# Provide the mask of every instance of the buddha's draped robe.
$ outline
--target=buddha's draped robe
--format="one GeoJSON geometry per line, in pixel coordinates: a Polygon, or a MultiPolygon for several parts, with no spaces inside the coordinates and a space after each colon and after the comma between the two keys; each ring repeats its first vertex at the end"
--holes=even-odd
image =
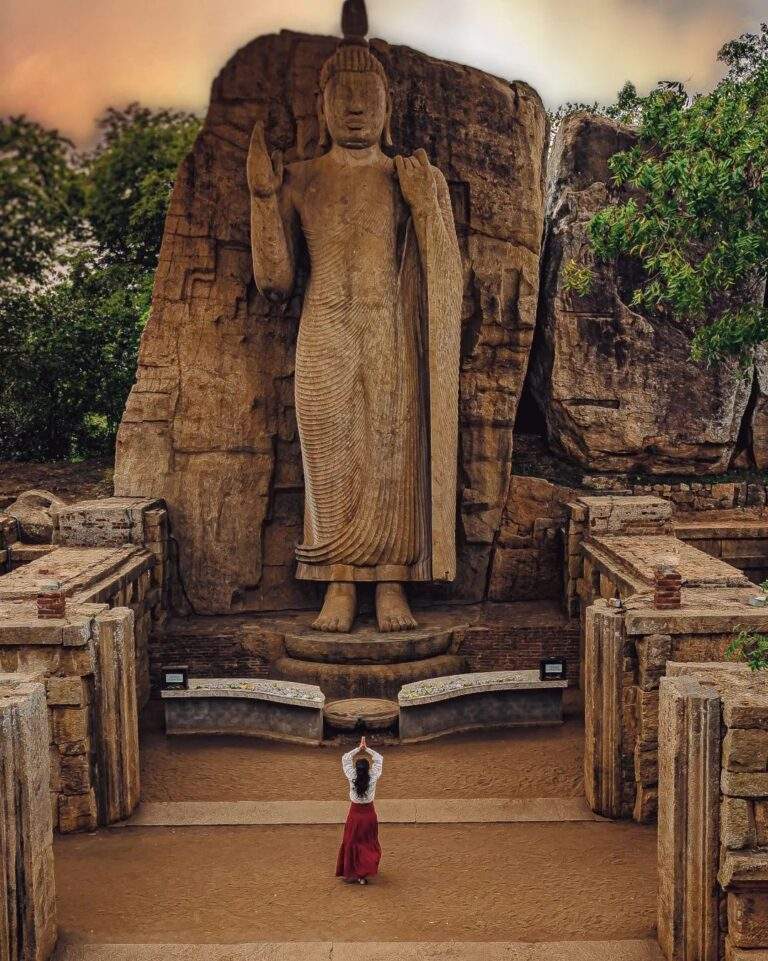
{"type": "Polygon", "coordinates": [[[455,569],[455,527],[458,364],[462,283],[460,259],[447,187],[441,173],[431,167],[438,189],[439,205],[432,214],[411,218],[389,159],[376,166],[345,164],[329,156],[290,166],[280,203],[284,223],[294,248],[299,229],[306,240],[310,261],[310,275],[302,310],[296,354],[295,399],[305,481],[304,539],[296,551],[299,578],[327,581],[409,581],[453,578],[455,569]]]}

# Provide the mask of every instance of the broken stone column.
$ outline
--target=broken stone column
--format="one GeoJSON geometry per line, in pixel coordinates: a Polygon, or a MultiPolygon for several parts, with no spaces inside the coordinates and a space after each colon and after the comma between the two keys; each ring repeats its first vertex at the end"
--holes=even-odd
{"type": "Polygon", "coordinates": [[[53,865],[48,716],[45,687],[20,673],[12,680],[0,681],[0,957],[5,961],[46,961],[51,957],[56,941],[56,908],[53,865]]]}
{"type": "Polygon", "coordinates": [[[659,757],[658,862],[659,866],[658,939],[668,961],[719,961],[719,904],[717,881],[719,845],[720,759],[720,696],[715,688],[704,686],[697,677],[666,677],[661,680],[659,716],[659,757]]]}

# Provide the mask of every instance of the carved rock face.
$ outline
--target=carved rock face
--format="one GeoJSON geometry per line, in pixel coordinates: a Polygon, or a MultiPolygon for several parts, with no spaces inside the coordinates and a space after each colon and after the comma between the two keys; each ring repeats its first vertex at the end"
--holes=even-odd
{"type": "Polygon", "coordinates": [[[641,314],[630,306],[632,293],[640,279],[636,266],[627,261],[594,264],[595,279],[590,292],[582,296],[565,290],[564,271],[569,260],[581,262],[590,257],[587,226],[594,214],[608,203],[626,198],[613,187],[607,163],[612,154],[633,146],[636,137],[630,129],[608,119],[580,113],[563,121],[550,157],[549,200],[539,312],[540,335],[532,362],[532,385],[546,420],[551,447],[589,471],[642,471],[654,474],[719,474],[728,468],[749,402],[753,376],[729,362],[709,369],[691,360],[690,349],[695,327],[684,318],[641,314]]]}
{"type": "Polygon", "coordinates": [[[368,147],[380,141],[386,123],[388,102],[387,93],[379,77],[372,73],[360,73],[345,71],[334,76],[326,86],[323,96],[323,110],[325,121],[332,141],[346,147],[359,148],[368,147]]]}
{"type": "MultiPolygon", "coordinates": [[[[197,611],[317,609],[319,588],[295,579],[294,547],[303,534],[303,478],[294,407],[294,352],[303,283],[286,311],[257,295],[252,279],[245,160],[254,120],[264,119],[269,147],[284,149],[287,162],[315,156],[318,140],[317,87],[320,68],[337,46],[335,39],[283,33],[255,40],[232,58],[215,82],[205,128],[180,169],[169,212],[155,285],[153,310],[142,340],[138,375],[119,432],[115,476],[116,494],[161,496],[167,500],[185,590],[197,611]]],[[[422,146],[448,181],[461,248],[464,274],[459,457],[458,576],[450,588],[424,588],[415,601],[437,599],[481,600],[486,596],[491,560],[510,481],[513,427],[534,328],[543,215],[543,160],[547,118],[537,93],[523,83],[510,84],[477,70],[435,60],[413,50],[371,42],[390,79],[393,154],[410,154],[422,146]]]]}

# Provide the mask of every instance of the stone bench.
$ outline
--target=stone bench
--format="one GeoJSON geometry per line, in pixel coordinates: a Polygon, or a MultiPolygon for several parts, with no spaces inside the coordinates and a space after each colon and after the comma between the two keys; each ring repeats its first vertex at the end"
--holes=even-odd
{"type": "Polygon", "coordinates": [[[213,735],[242,735],[317,745],[322,741],[325,697],[318,686],[269,679],[205,678],[190,679],[188,688],[163,690],[161,696],[164,702],[166,733],[170,735],[208,734],[213,735]]]}
{"type": "Polygon", "coordinates": [[[562,724],[562,696],[568,682],[564,680],[540,680],[538,670],[523,671],[483,672],[445,676],[409,684],[402,687],[398,696],[400,714],[399,727],[401,741],[408,742],[430,739],[446,734],[481,729],[515,726],[562,724]]]}

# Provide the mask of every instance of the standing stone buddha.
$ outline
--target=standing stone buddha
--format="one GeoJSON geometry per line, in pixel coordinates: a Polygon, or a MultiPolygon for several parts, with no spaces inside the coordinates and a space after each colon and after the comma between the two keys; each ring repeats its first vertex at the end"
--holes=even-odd
{"type": "Polygon", "coordinates": [[[258,290],[273,298],[288,298],[294,286],[296,252],[303,234],[309,254],[310,274],[303,304],[296,352],[295,397],[305,482],[304,542],[297,546],[297,578],[328,582],[323,607],[313,626],[322,631],[350,631],[356,612],[358,583],[374,582],[378,626],[384,632],[416,627],[403,586],[409,581],[452,581],[455,575],[455,538],[460,322],[462,267],[446,180],[421,149],[411,156],[390,158],[381,149],[392,146],[389,129],[391,103],[385,71],[366,42],[367,24],[364,3],[346,0],[342,18],[344,40],[322,67],[318,85],[319,157],[284,165],[280,153],[267,154],[262,124],[255,125],[248,157],[253,265],[258,290]]]}

